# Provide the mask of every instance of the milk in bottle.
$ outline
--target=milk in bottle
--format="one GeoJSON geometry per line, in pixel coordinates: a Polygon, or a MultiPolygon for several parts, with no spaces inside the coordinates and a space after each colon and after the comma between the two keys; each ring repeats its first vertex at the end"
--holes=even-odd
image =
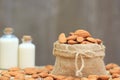
{"type": "Polygon", "coordinates": [[[14,35],[13,34],[13,29],[11,28],[5,28],[4,30],[4,34],[0,39],[0,68],[3,69],[7,69],[11,67],[15,67],[18,66],[18,46],[19,42],[18,38],[14,35]]]}
{"type": "Polygon", "coordinates": [[[19,46],[19,67],[21,68],[30,67],[34,67],[35,65],[35,46],[32,42],[32,40],[31,36],[25,35],[24,37],[23,35],[22,42],[19,46]]]}

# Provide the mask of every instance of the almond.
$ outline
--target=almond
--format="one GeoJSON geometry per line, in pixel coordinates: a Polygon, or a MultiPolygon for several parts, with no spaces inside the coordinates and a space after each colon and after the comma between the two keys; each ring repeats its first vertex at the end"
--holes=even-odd
{"type": "Polygon", "coordinates": [[[112,68],[119,67],[118,65],[113,63],[110,63],[105,66],[107,70],[114,69],[112,68]]]}
{"type": "Polygon", "coordinates": [[[84,77],[82,77],[81,80],[90,80],[88,78],[84,77]]]}
{"type": "Polygon", "coordinates": [[[98,39],[96,39],[97,43],[100,44],[102,43],[102,40],[98,39]]]}
{"type": "Polygon", "coordinates": [[[100,75],[98,79],[99,80],[99,79],[102,80],[109,80],[110,76],[106,75],[100,75]]]}
{"type": "Polygon", "coordinates": [[[12,72],[9,72],[9,75],[13,77],[15,77],[18,73],[19,75],[18,71],[13,71],[15,72],[10,71],[12,72]]]}
{"type": "Polygon", "coordinates": [[[61,43],[66,43],[67,41],[66,37],[64,33],[61,33],[58,38],[58,41],[61,43]]]}
{"type": "Polygon", "coordinates": [[[88,78],[96,78],[97,80],[98,76],[99,75],[89,75],[88,78]]]}
{"type": "Polygon", "coordinates": [[[68,40],[68,44],[77,44],[77,41],[72,40],[68,40]]]}
{"type": "Polygon", "coordinates": [[[60,80],[65,79],[65,76],[59,75],[58,75],[54,77],[55,79],[60,80]]]}
{"type": "Polygon", "coordinates": [[[53,70],[53,66],[51,65],[46,65],[45,68],[49,71],[53,70]]]}
{"type": "Polygon", "coordinates": [[[113,78],[115,79],[111,79],[114,80],[120,80],[120,78],[113,78]]]}
{"type": "Polygon", "coordinates": [[[39,73],[39,76],[43,78],[44,78],[48,76],[48,73],[42,72],[43,73],[39,73]]]}
{"type": "Polygon", "coordinates": [[[83,42],[84,40],[84,38],[82,37],[77,37],[77,42],[83,42]]]}
{"type": "Polygon", "coordinates": [[[87,31],[83,30],[77,30],[73,33],[76,35],[77,35],[81,37],[86,37],[84,38],[89,37],[92,35],[87,31]]]}
{"type": "Polygon", "coordinates": [[[25,68],[24,70],[25,74],[32,75],[32,74],[36,74],[37,73],[37,69],[36,68],[28,67],[30,68],[25,68]]]}
{"type": "Polygon", "coordinates": [[[34,78],[28,77],[26,78],[24,79],[26,80],[36,80],[34,78]]]}
{"type": "Polygon", "coordinates": [[[7,70],[9,71],[19,71],[21,69],[18,67],[13,67],[9,69],[7,70]]]}
{"type": "Polygon", "coordinates": [[[23,74],[17,74],[14,79],[24,80],[25,79],[25,75],[23,74]]]}
{"type": "Polygon", "coordinates": [[[87,41],[83,41],[83,42],[80,43],[82,44],[87,44],[91,43],[87,41]]]}
{"type": "Polygon", "coordinates": [[[55,80],[51,77],[47,77],[45,78],[43,79],[45,80],[55,80]]]}
{"type": "Polygon", "coordinates": [[[76,78],[73,80],[82,80],[80,78],[76,78]]]}
{"type": "Polygon", "coordinates": [[[76,40],[77,38],[77,36],[75,35],[71,35],[73,36],[69,36],[68,35],[67,40],[76,40]]]}
{"type": "Polygon", "coordinates": [[[120,69],[111,69],[108,71],[112,74],[120,74],[120,69]]]}
{"type": "Polygon", "coordinates": [[[70,37],[71,36],[75,34],[72,32],[69,33],[70,37]]]}
{"type": "Polygon", "coordinates": [[[4,76],[0,76],[0,80],[10,80],[10,78],[4,76]]]}
{"type": "Polygon", "coordinates": [[[32,74],[32,78],[36,78],[34,79],[39,78],[39,75],[37,74],[32,74]]]}
{"type": "Polygon", "coordinates": [[[85,39],[93,43],[97,43],[96,39],[95,39],[91,37],[88,37],[85,39]]]}
{"type": "Polygon", "coordinates": [[[120,77],[120,74],[112,74],[112,78],[116,78],[120,77]]]}

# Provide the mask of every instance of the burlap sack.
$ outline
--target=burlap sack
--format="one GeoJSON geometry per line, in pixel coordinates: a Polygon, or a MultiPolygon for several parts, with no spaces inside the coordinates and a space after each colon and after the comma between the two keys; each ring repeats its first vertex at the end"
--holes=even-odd
{"type": "Polygon", "coordinates": [[[95,44],[76,44],[72,45],[66,44],[60,44],[59,42],[55,42],[54,45],[53,53],[56,57],[56,60],[54,68],[52,72],[50,73],[57,75],[72,76],[76,77],[74,76],[81,77],[87,77],[89,75],[105,75],[107,74],[106,71],[103,59],[105,55],[105,49],[104,45],[100,44],[101,45],[95,44]]]}

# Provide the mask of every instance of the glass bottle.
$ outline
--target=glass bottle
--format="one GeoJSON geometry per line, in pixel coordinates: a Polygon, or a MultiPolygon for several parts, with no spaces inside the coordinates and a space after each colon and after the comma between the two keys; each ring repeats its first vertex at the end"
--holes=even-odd
{"type": "Polygon", "coordinates": [[[19,39],[14,35],[13,34],[13,28],[7,27],[9,28],[5,28],[4,30],[4,34],[0,39],[0,68],[3,69],[7,69],[11,67],[17,67],[18,65],[18,49],[19,39]]]}
{"type": "Polygon", "coordinates": [[[22,39],[22,42],[19,46],[19,67],[21,68],[30,67],[34,67],[35,65],[35,46],[32,42],[32,40],[31,36],[27,35],[24,35],[22,39]]]}

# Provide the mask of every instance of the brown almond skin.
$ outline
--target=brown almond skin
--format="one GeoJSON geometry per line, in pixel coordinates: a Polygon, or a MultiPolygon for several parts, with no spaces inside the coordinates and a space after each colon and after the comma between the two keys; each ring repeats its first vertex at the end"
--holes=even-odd
{"type": "Polygon", "coordinates": [[[19,71],[21,69],[18,67],[11,67],[13,68],[9,68],[8,71],[19,71]]]}
{"type": "Polygon", "coordinates": [[[69,36],[68,35],[67,40],[76,40],[77,38],[77,36],[75,35],[71,35],[73,36],[69,36]]]}
{"type": "Polygon", "coordinates": [[[25,80],[36,80],[34,78],[28,77],[29,78],[25,78],[25,80]]]}
{"type": "Polygon", "coordinates": [[[24,80],[25,79],[25,75],[23,74],[18,74],[14,77],[15,79],[24,80]]]}
{"type": "Polygon", "coordinates": [[[105,66],[107,71],[108,70],[115,68],[113,67],[120,67],[118,65],[113,63],[110,63],[105,66]]]}
{"type": "Polygon", "coordinates": [[[72,40],[68,40],[68,44],[77,44],[79,42],[72,40]]]}
{"type": "Polygon", "coordinates": [[[51,77],[47,77],[45,78],[43,79],[45,80],[55,80],[51,77]]]}
{"type": "Polygon", "coordinates": [[[120,74],[112,74],[112,78],[116,78],[120,77],[120,74]]]}
{"type": "Polygon", "coordinates": [[[24,70],[25,74],[32,75],[32,74],[36,74],[37,73],[37,69],[36,68],[28,67],[30,68],[25,68],[24,70]]]}
{"type": "Polygon", "coordinates": [[[74,33],[74,34],[79,36],[80,37],[84,37],[84,38],[92,36],[91,35],[88,31],[80,29],[81,30],[76,30],[74,33]]]}
{"type": "Polygon", "coordinates": [[[69,33],[70,37],[71,36],[75,34],[72,32],[69,33]]]}
{"type": "Polygon", "coordinates": [[[12,71],[8,73],[10,74],[9,75],[13,77],[15,77],[18,73],[18,71],[14,71],[13,73],[12,71]]]}
{"type": "Polygon", "coordinates": [[[108,71],[112,74],[120,74],[120,69],[111,69],[108,71]]]}
{"type": "Polygon", "coordinates": [[[115,79],[111,79],[114,80],[120,80],[120,78],[113,78],[115,79]]]}
{"type": "Polygon", "coordinates": [[[54,79],[61,80],[66,78],[66,77],[61,75],[57,75],[53,77],[56,78],[54,79]]]}
{"type": "Polygon", "coordinates": [[[97,43],[100,44],[102,43],[102,40],[98,39],[96,39],[97,43]]]}
{"type": "Polygon", "coordinates": [[[88,37],[85,39],[93,43],[97,43],[96,39],[95,39],[91,37],[88,37]]]}
{"type": "Polygon", "coordinates": [[[81,42],[80,43],[84,41],[84,38],[82,37],[77,37],[77,42],[81,42]]]}
{"type": "Polygon", "coordinates": [[[69,76],[64,79],[65,80],[74,80],[74,77],[70,76],[69,76]]]}
{"type": "Polygon", "coordinates": [[[0,73],[1,75],[8,74],[8,71],[7,70],[4,70],[0,73]]]}
{"type": "Polygon", "coordinates": [[[76,78],[73,80],[82,80],[80,78],[76,78]]]}
{"type": "Polygon", "coordinates": [[[0,80],[10,80],[10,78],[4,76],[0,76],[0,80]]]}
{"type": "Polygon", "coordinates": [[[43,78],[44,78],[48,76],[48,73],[42,72],[43,73],[39,73],[39,76],[43,78]]]}
{"type": "Polygon", "coordinates": [[[10,78],[11,77],[9,73],[7,73],[3,75],[2,76],[10,78]]]}
{"type": "Polygon", "coordinates": [[[37,74],[32,74],[32,78],[37,79],[35,78],[39,78],[39,75],[37,74]]]}
{"type": "Polygon", "coordinates": [[[98,76],[99,75],[89,75],[88,78],[96,78],[97,80],[98,76]]]}
{"type": "Polygon", "coordinates": [[[81,80],[90,80],[88,78],[84,77],[82,77],[81,80]]]}
{"type": "Polygon", "coordinates": [[[53,65],[46,65],[45,68],[50,71],[53,70],[53,65]]]}
{"type": "Polygon", "coordinates": [[[64,43],[68,42],[67,41],[67,39],[64,33],[61,33],[58,38],[58,41],[63,44],[64,43]]]}
{"type": "Polygon", "coordinates": [[[100,79],[101,80],[109,80],[110,76],[106,75],[100,75],[98,78],[98,80],[100,79]]]}
{"type": "Polygon", "coordinates": [[[88,44],[92,42],[84,41],[80,43],[83,44],[88,44]]]}

